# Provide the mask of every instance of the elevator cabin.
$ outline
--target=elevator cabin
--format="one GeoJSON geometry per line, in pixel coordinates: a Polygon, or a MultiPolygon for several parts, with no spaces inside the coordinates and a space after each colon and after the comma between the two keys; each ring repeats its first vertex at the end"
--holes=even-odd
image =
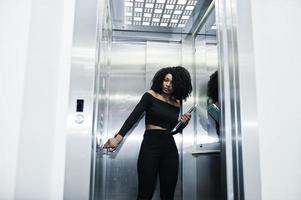
{"type": "MultiPolygon", "coordinates": [[[[175,200],[203,200],[226,199],[226,185],[224,155],[221,143],[221,136],[217,134],[215,125],[208,115],[208,106],[207,85],[211,74],[218,70],[218,46],[216,26],[214,1],[210,0],[110,0],[92,1],[76,0],[74,26],[70,99],[67,140],[65,180],[64,199],[121,200],[131,200],[136,199],[138,186],[137,179],[137,159],[145,127],[143,115],[140,121],[126,136],[116,152],[107,152],[101,148],[108,138],[114,136],[140,99],[143,94],[150,88],[152,77],[159,68],[170,66],[182,66],[189,70],[192,78],[193,90],[191,95],[182,105],[181,112],[185,113],[191,106],[197,104],[197,110],[193,112],[191,121],[181,134],[174,135],[180,159],[180,167],[175,194],[175,200]]],[[[160,199],[158,180],[153,200],[160,199]]]]}

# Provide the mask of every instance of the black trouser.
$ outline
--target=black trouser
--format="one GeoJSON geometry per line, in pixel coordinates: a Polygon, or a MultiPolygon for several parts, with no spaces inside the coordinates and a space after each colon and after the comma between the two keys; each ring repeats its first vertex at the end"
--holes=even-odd
{"type": "Polygon", "coordinates": [[[136,199],[143,200],[151,200],[156,184],[157,175],[159,174],[160,184],[160,195],[162,200],[173,200],[175,188],[177,183],[178,173],[179,160],[177,148],[173,136],[162,130],[146,130],[145,132],[143,141],[141,145],[138,161],[138,198],[136,199]]]}

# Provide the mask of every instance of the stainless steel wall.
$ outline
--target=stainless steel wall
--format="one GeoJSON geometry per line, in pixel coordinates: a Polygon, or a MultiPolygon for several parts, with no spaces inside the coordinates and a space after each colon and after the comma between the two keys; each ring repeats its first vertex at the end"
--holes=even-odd
{"type": "Polygon", "coordinates": [[[103,87],[107,81],[106,77],[99,77],[99,70],[101,69],[105,71],[109,65],[109,57],[111,34],[109,1],[105,0],[100,1],[94,0],[89,1],[77,0],[75,8],[73,40],[72,47],[70,88],[69,101],[69,107],[67,123],[66,151],[64,195],[64,199],[89,199],[90,193],[93,193],[95,172],[94,168],[95,164],[95,157],[96,133],[99,117],[95,111],[98,105],[97,101],[98,97],[95,92],[98,88],[100,80],[103,87]],[[80,106],[78,100],[82,101],[80,106]]]}
{"type": "MultiPolygon", "coordinates": [[[[106,98],[108,107],[106,113],[97,113],[104,116],[103,124],[105,128],[100,141],[105,141],[119,130],[123,123],[140,99],[144,92],[149,90],[151,79],[156,71],[162,67],[173,65],[179,65],[181,56],[181,48],[179,43],[138,42],[115,42],[112,46],[111,65],[109,74],[109,82],[106,88],[108,96],[106,98]]],[[[105,151],[99,151],[96,156],[95,181],[95,194],[94,199],[127,199],[131,200],[136,198],[137,192],[137,177],[136,164],[144,130],[144,117],[127,135],[121,145],[115,153],[109,153],[105,151]]],[[[177,186],[176,199],[181,199],[181,181],[179,181],[177,186]]],[[[160,199],[158,191],[154,195],[154,199],[160,199]]],[[[181,141],[178,138],[177,142],[180,148],[181,141]]]]}
{"type": "MultiPolygon", "coordinates": [[[[99,110],[98,115],[102,116],[103,131],[96,131],[102,133],[101,141],[105,141],[119,130],[121,126],[141,97],[143,93],[149,89],[152,77],[157,70],[163,67],[169,66],[184,65],[190,72],[192,76],[194,91],[190,98],[183,105],[184,112],[195,103],[199,104],[198,112],[194,113],[193,119],[189,125],[184,130],[183,135],[179,134],[174,136],[178,147],[181,163],[180,162],[181,169],[179,173],[179,179],[175,195],[175,199],[218,199],[220,194],[220,160],[219,151],[215,154],[207,153],[200,148],[200,145],[205,145],[219,141],[216,132],[212,132],[206,111],[207,103],[206,93],[207,89],[207,82],[211,73],[217,70],[217,63],[216,58],[217,54],[216,41],[212,45],[213,36],[208,43],[208,38],[198,38],[196,42],[194,38],[186,39],[184,43],[172,42],[135,42],[131,41],[113,42],[111,60],[111,66],[107,75],[109,81],[105,88],[104,94],[100,94],[99,98],[102,103],[98,108],[107,107],[105,112],[99,110]],[[194,46],[197,45],[196,52],[194,46]],[[198,63],[201,59],[203,63],[198,63]],[[202,120],[204,124],[200,123],[202,120]]],[[[94,199],[135,199],[137,194],[137,179],[136,164],[140,146],[144,130],[144,117],[129,134],[115,153],[109,153],[105,151],[99,151],[96,156],[95,181],[95,194],[94,199]]],[[[153,199],[160,199],[159,193],[158,183],[153,199]]],[[[216,150],[219,150],[218,143],[216,150]]]]}
{"type": "MultiPolygon", "coordinates": [[[[191,153],[194,149],[196,143],[195,138],[195,130],[196,126],[195,121],[196,112],[194,112],[191,121],[188,125],[183,132],[182,139],[182,159],[181,163],[182,167],[182,189],[183,193],[182,195],[182,199],[187,200],[191,199],[194,200],[197,198],[197,185],[196,168],[197,170],[196,160],[191,153]]],[[[195,58],[194,37],[189,37],[187,38],[183,38],[181,47],[182,49],[182,65],[189,70],[192,77],[193,91],[192,96],[188,100],[188,101],[183,103],[183,112],[187,111],[196,101],[195,92],[195,58]]]]}
{"type": "Polygon", "coordinates": [[[106,54],[98,55],[104,47],[99,47],[100,43],[102,45],[106,43],[108,37],[104,36],[103,26],[109,15],[107,7],[109,5],[107,0],[103,1],[91,0],[90,1],[76,0],[75,13],[71,63],[69,106],[67,124],[65,173],[64,199],[80,200],[85,199],[89,199],[90,192],[91,172],[91,168],[93,168],[93,162],[90,161],[94,158],[93,149],[93,121],[95,117],[93,114],[94,104],[94,87],[96,82],[95,75],[97,75],[98,64],[109,60],[101,58],[106,54]],[[79,109],[78,99],[82,101],[82,109],[79,109]]]}
{"type": "Polygon", "coordinates": [[[195,54],[196,73],[195,71],[196,81],[196,86],[195,90],[199,107],[197,115],[196,143],[200,149],[199,154],[195,154],[197,167],[196,171],[197,177],[197,199],[213,200],[226,199],[222,195],[221,189],[222,183],[222,174],[221,155],[221,142],[219,136],[216,131],[216,125],[214,121],[209,118],[207,109],[208,103],[207,90],[207,86],[210,76],[213,73],[218,70],[217,47],[217,39],[215,35],[201,35],[196,37],[195,44],[196,51],[195,54]],[[208,151],[206,150],[202,151],[202,149],[206,149],[208,146],[208,151]]]}
{"type": "MultiPolygon", "coordinates": [[[[145,90],[145,44],[123,43],[113,43],[112,45],[111,66],[108,75],[108,84],[105,88],[107,96],[105,98],[107,102],[107,111],[104,115],[104,131],[101,137],[103,142],[104,142],[110,137],[114,136],[119,129],[126,118],[139,100],[141,94],[143,94],[145,90]]],[[[94,199],[135,199],[137,187],[136,172],[136,159],[138,155],[139,148],[139,144],[142,138],[143,128],[142,122],[133,132],[128,134],[124,141],[115,153],[108,153],[105,151],[99,151],[97,154],[96,166],[95,193],[94,199]]]]}

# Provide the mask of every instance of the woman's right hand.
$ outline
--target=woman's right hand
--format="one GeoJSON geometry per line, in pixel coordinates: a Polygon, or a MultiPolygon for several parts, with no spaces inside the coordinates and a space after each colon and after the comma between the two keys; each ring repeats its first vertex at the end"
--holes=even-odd
{"type": "Polygon", "coordinates": [[[108,140],[104,145],[103,148],[106,149],[111,152],[115,151],[118,146],[122,140],[123,138],[123,136],[122,136],[118,134],[113,137],[109,139],[108,140]]]}

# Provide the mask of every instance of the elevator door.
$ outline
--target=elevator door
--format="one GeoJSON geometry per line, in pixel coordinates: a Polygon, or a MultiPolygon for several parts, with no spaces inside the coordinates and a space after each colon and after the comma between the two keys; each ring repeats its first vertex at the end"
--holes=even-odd
{"type": "MultiPolygon", "coordinates": [[[[154,74],[159,68],[174,65],[180,65],[181,51],[180,43],[141,42],[137,43],[133,42],[112,42],[111,64],[106,73],[108,80],[106,84],[101,87],[107,91],[100,93],[98,98],[100,103],[98,113],[99,122],[101,126],[97,131],[101,144],[118,132],[123,123],[140,99],[144,92],[150,88],[151,79],[154,74]]],[[[128,133],[116,152],[110,153],[103,150],[98,150],[96,154],[95,170],[94,189],[93,194],[91,194],[92,199],[99,200],[132,200],[136,198],[138,186],[137,181],[137,173],[136,164],[141,142],[143,137],[144,127],[144,117],[143,115],[139,123],[137,123],[132,130],[128,133]]],[[[181,199],[181,178],[179,173],[179,179],[175,195],[175,199],[181,199]]],[[[179,149],[179,155],[181,151],[181,136],[175,136],[176,141],[179,149]]],[[[160,199],[157,186],[153,199],[160,199]]],[[[102,85],[102,81],[99,81],[102,85]]]]}

